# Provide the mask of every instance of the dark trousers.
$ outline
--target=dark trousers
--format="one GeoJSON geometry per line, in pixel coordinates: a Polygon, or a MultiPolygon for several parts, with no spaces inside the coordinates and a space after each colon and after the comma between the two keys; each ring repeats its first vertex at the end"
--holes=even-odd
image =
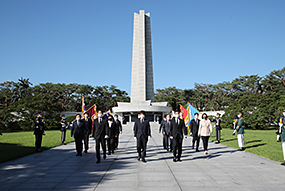
{"type": "Polygon", "coordinates": [[[170,135],[164,135],[165,139],[164,137],[164,142],[166,149],[171,149],[172,151],[173,147],[173,142],[171,138],[170,140],[170,135]],[[170,141],[170,145],[169,147],[169,143],[170,141]]]}
{"type": "Polygon", "coordinates": [[[78,136],[74,137],[75,139],[75,143],[77,154],[82,154],[83,146],[82,142],[83,136],[78,136]]]}
{"type": "Polygon", "coordinates": [[[107,141],[108,153],[111,154],[109,153],[114,153],[114,149],[115,145],[114,144],[114,139],[116,138],[108,138],[107,141]]]}
{"type": "Polygon", "coordinates": [[[66,136],[66,131],[62,131],[61,142],[64,143],[66,136]]]}
{"type": "Polygon", "coordinates": [[[219,141],[220,141],[220,128],[216,127],[216,140],[219,141]]]}
{"type": "Polygon", "coordinates": [[[203,146],[205,151],[209,150],[208,149],[208,141],[210,136],[202,136],[203,146]]]}
{"type": "Polygon", "coordinates": [[[119,139],[119,135],[118,133],[117,137],[114,138],[114,148],[117,149],[118,147],[119,139]]]}
{"type": "Polygon", "coordinates": [[[89,148],[89,133],[87,133],[84,137],[84,149],[86,152],[89,148]]]}
{"type": "Polygon", "coordinates": [[[39,135],[35,135],[35,140],[36,138],[35,142],[35,146],[36,150],[37,150],[41,148],[42,140],[42,134],[37,134],[39,135]]]}
{"type": "Polygon", "coordinates": [[[199,147],[200,137],[198,135],[194,135],[193,133],[192,147],[194,148],[195,143],[196,141],[196,149],[197,151],[199,147]]]}
{"type": "Polygon", "coordinates": [[[176,158],[180,159],[182,152],[182,143],[183,139],[181,138],[173,138],[173,154],[174,158],[176,158]]]}
{"type": "Polygon", "coordinates": [[[166,136],[167,135],[163,134],[163,148],[166,149],[167,149],[167,145],[166,147],[167,144],[166,143],[167,139],[166,141],[166,136]]]}
{"type": "Polygon", "coordinates": [[[100,161],[101,160],[100,155],[100,143],[103,151],[103,155],[105,159],[106,155],[106,143],[104,137],[100,137],[99,139],[96,139],[96,155],[97,161],[100,161]]]}
{"type": "Polygon", "coordinates": [[[137,138],[137,148],[138,156],[142,158],[143,159],[145,158],[146,154],[146,150],[148,139],[142,136],[143,137],[137,138]]]}

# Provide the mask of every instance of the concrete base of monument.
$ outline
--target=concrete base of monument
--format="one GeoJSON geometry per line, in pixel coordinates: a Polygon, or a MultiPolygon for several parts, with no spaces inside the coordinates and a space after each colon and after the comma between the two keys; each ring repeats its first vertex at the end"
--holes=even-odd
{"type": "Polygon", "coordinates": [[[146,101],[132,101],[131,103],[123,102],[118,102],[118,106],[112,108],[113,113],[118,114],[122,121],[123,121],[123,125],[129,122],[134,122],[137,118],[140,111],[143,110],[146,112],[146,119],[147,119],[151,122],[158,122],[158,123],[162,120],[164,115],[171,112],[172,111],[172,107],[168,107],[166,102],[152,102],[150,100],[146,101]]]}

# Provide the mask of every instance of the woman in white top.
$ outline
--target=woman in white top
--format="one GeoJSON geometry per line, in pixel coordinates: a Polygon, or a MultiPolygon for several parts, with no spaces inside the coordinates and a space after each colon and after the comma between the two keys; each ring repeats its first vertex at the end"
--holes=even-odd
{"type": "Polygon", "coordinates": [[[206,113],[203,113],[202,118],[202,120],[200,122],[198,134],[198,136],[201,136],[202,138],[204,150],[205,155],[208,155],[208,151],[207,153],[208,147],[208,142],[209,138],[212,133],[212,126],[211,122],[208,118],[206,113]]]}

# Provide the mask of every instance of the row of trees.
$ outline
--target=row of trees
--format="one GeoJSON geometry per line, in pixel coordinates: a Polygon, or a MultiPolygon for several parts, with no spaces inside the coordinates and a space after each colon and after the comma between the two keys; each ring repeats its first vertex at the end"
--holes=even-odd
{"type": "Polygon", "coordinates": [[[199,110],[202,111],[212,111],[225,110],[226,113],[223,117],[223,127],[231,127],[234,116],[236,116],[238,111],[243,111],[245,119],[249,128],[266,129],[270,127],[276,120],[279,114],[279,109],[285,107],[285,67],[280,70],[275,70],[263,77],[257,75],[241,76],[230,82],[224,82],[217,84],[211,84],[195,83],[195,87],[192,89],[178,89],[174,87],[170,87],[163,89],[156,89],[155,101],[167,101],[169,106],[170,106],[174,109],[179,108],[180,104],[184,106],[189,102],[199,110]]]}
{"type": "MultiPolygon", "coordinates": [[[[162,89],[157,89],[155,93],[155,102],[166,101],[174,110],[178,109],[180,104],[184,106],[189,102],[200,111],[207,111],[211,110],[216,111],[225,109],[226,113],[223,117],[223,126],[228,127],[232,126],[232,120],[239,110],[243,111],[246,122],[250,128],[266,129],[273,123],[278,115],[278,110],[285,106],[285,68],[273,71],[263,77],[257,75],[241,76],[229,82],[224,82],[217,84],[211,84],[195,83],[194,89],[179,89],[175,87],[170,87],[162,89]]],[[[63,111],[81,111],[81,97],[84,96],[87,109],[96,103],[98,110],[106,111],[117,105],[117,102],[129,102],[130,98],[126,92],[119,89],[115,85],[107,86],[95,86],[76,84],[64,84],[43,83],[32,87],[28,79],[19,79],[19,82],[13,82],[7,81],[0,84],[0,124],[10,129],[15,128],[31,129],[36,112],[42,112],[45,117],[48,127],[56,127],[59,123],[59,113],[63,111]]]]}
{"type": "MultiPolygon", "coordinates": [[[[46,123],[49,128],[57,128],[59,124],[60,118],[59,113],[63,111],[81,111],[82,101],[81,103],[82,96],[84,96],[86,108],[91,107],[95,102],[98,109],[104,111],[116,106],[117,102],[126,102],[130,100],[126,92],[119,89],[115,86],[98,86],[94,87],[89,85],[74,84],[61,84],[45,83],[37,85],[33,87],[28,87],[24,90],[21,80],[18,82],[7,81],[0,84],[0,123],[2,128],[4,126],[10,130],[22,128],[26,130],[31,129],[37,112],[41,112],[46,119],[46,123]]],[[[21,79],[25,84],[29,84],[29,79],[21,79]]]]}

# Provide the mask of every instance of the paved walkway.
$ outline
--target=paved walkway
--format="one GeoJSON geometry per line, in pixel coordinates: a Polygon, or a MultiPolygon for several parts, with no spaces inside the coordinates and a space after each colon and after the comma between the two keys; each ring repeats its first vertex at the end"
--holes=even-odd
{"type": "Polygon", "coordinates": [[[0,190],[53,190],[57,191],[62,190],[86,190],[107,191],[112,190],[116,191],[141,190],[162,190],[166,191],[183,190],[278,190],[284,190],[285,186],[285,168],[278,163],[246,152],[239,152],[234,149],[221,145],[209,143],[209,157],[204,156],[203,152],[196,152],[190,149],[191,142],[191,138],[184,139],[183,146],[182,162],[173,162],[171,153],[165,151],[162,147],[162,135],[158,133],[157,127],[152,127],[152,133],[153,137],[149,140],[146,159],[147,163],[137,162],[136,144],[133,138],[131,127],[125,127],[123,133],[120,137],[119,149],[115,151],[114,155],[109,156],[99,164],[96,164],[94,141],[90,139],[90,152],[86,154],[84,152],[82,157],[76,156],[74,143],[57,147],[41,153],[37,153],[12,161],[0,164],[0,190]]]}

